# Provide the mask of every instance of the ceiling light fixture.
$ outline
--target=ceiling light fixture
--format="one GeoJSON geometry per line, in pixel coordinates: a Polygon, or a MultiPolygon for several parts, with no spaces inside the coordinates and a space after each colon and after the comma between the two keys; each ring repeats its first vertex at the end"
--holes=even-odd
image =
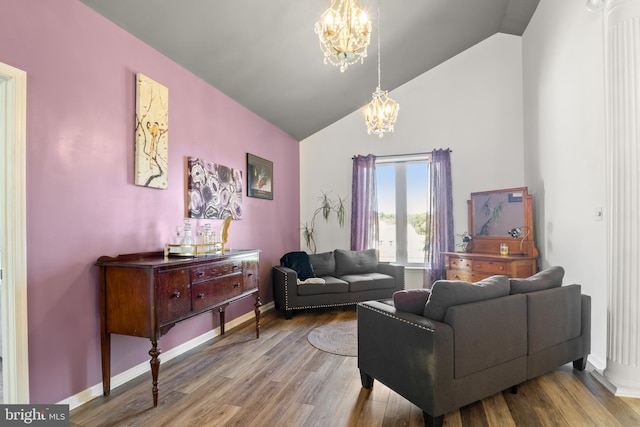
{"type": "Polygon", "coordinates": [[[367,48],[370,42],[371,24],[364,11],[359,8],[356,0],[340,0],[339,6],[335,7],[337,0],[332,0],[331,5],[322,15],[321,20],[315,23],[315,33],[319,35],[320,46],[324,54],[324,62],[340,67],[340,71],[344,72],[350,65],[358,61],[362,63],[367,54],[367,48]]]}
{"type": "Polygon", "coordinates": [[[366,122],[368,134],[375,134],[382,138],[386,132],[394,132],[394,126],[396,121],[399,108],[399,104],[392,99],[388,97],[388,92],[381,90],[381,74],[380,33],[380,0],[378,0],[377,30],[378,34],[378,84],[376,90],[372,95],[372,101],[361,109],[366,122]]]}
{"type": "Polygon", "coordinates": [[[597,10],[602,8],[604,1],[600,0],[586,0],[586,7],[589,12],[593,12],[597,10]]]}

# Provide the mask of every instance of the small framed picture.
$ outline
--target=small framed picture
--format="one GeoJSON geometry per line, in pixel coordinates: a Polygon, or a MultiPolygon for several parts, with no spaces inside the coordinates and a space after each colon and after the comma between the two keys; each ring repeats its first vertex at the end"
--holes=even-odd
{"type": "Polygon", "coordinates": [[[523,200],[523,193],[521,192],[514,192],[508,194],[508,202],[513,203],[522,202],[523,200]]]}
{"type": "Polygon", "coordinates": [[[249,153],[247,153],[247,196],[250,197],[273,200],[273,163],[270,161],[256,156],[249,153]]]}

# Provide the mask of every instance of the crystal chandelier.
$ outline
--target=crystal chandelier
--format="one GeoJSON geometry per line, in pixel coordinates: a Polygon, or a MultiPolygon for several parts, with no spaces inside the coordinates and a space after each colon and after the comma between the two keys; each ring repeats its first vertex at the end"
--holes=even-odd
{"type": "Polygon", "coordinates": [[[378,0],[378,14],[377,18],[378,28],[378,84],[376,89],[373,93],[371,102],[361,109],[366,122],[368,134],[375,134],[382,138],[386,132],[394,132],[394,126],[396,121],[399,108],[399,104],[392,99],[388,97],[388,92],[381,90],[380,41],[380,5],[378,0]]]}
{"type": "Polygon", "coordinates": [[[335,7],[337,0],[332,0],[331,6],[322,14],[321,20],[315,23],[315,32],[319,38],[321,48],[324,54],[324,62],[340,67],[340,71],[344,72],[349,66],[359,60],[361,64],[367,55],[367,48],[370,42],[371,24],[366,15],[357,5],[357,0],[340,0],[339,6],[335,7]]]}

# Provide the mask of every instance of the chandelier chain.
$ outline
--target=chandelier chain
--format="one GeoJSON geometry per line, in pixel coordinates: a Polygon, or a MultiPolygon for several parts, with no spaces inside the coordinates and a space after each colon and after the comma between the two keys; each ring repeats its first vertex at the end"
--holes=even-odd
{"type": "Polygon", "coordinates": [[[372,95],[372,101],[361,109],[364,116],[367,127],[368,134],[374,134],[382,138],[384,133],[393,132],[399,108],[399,105],[392,99],[388,97],[388,92],[381,89],[381,59],[380,0],[377,0],[377,16],[378,60],[377,64],[378,68],[378,85],[375,91],[372,95]]]}
{"type": "Polygon", "coordinates": [[[377,86],[379,90],[381,87],[381,37],[380,33],[381,29],[380,20],[380,0],[377,0],[377,37],[378,41],[377,52],[378,56],[377,60],[378,82],[377,86]]]}

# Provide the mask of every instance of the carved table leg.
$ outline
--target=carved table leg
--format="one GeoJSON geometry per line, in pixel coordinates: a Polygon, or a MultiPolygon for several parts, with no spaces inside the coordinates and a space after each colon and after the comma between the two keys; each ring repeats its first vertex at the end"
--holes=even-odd
{"type": "Polygon", "coordinates": [[[100,314],[101,336],[101,361],[102,369],[103,391],[104,396],[109,396],[110,392],[110,374],[111,336],[108,331],[107,324],[106,295],[106,286],[105,271],[104,267],[100,267],[100,314]]]}
{"type": "Polygon", "coordinates": [[[260,300],[260,296],[256,293],[255,313],[256,321],[256,338],[259,338],[260,332],[260,309],[259,309],[262,304],[260,300]]]}
{"type": "Polygon", "coordinates": [[[109,396],[110,392],[110,361],[111,347],[110,334],[103,330],[101,334],[102,377],[103,383],[103,396],[109,396]]]}
{"type": "Polygon", "coordinates": [[[152,341],[152,347],[148,354],[151,356],[150,365],[151,365],[152,379],[152,385],[153,403],[154,407],[157,407],[158,401],[158,375],[159,371],[160,361],[158,357],[161,352],[157,345],[157,341],[152,341]]]}
{"type": "Polygon", "coordinates": [[[221,335],[224,335],[225,331],[225,308],[226,306],[222,305],[224,306],[219,307],[218,312],[219,310],[220,322],[220,327],[221,335]]]}

